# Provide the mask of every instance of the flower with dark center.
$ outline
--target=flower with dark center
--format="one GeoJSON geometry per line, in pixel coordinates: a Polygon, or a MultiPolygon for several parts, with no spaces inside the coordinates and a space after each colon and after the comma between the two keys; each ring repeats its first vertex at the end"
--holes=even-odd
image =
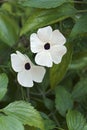
{"type": "Polygon", "coordinates": [[[22,85],[24,87],[32,87],[33,85],[33,81],[38,82],[38,83],[42,82],[43,78],[45,74],[45,68],[40,66],[37,66],[32,63],[27,55],[23,55],[21,52],[17,51],[16,50],[16,55],[15,53],[11,54],[11,61],[12,67],[15,72],[18,72],[17,77],[17,79],[20,85],[22,85]]]}
{"type": "Polygon", "coordinates": [[[61,62],[63,55],[67,52],[67,48],[64,45],[66,41],[66,39],[63,35],[58,29],[53,31],[52,30],[51,26],[49,26],[42,28],[38,29],[37,33],[35,33],[31,34],[30,39],[30,46],[31,50],[33,53],[37,53],[35,57],[35,62],[39,65],[50,67],[52,67],[54,61],[55,64],[59,64],[61,62]]]}

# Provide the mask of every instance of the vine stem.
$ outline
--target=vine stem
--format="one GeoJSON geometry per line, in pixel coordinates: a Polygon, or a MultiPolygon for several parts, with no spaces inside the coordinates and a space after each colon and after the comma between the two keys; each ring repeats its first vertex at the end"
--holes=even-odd
{"type": "Polygon", "coordinates": [[[87,4],[87,2],[82,1],[84,2],[80,1],[73,1],[70,3],[82,4],[87,4]]]}
{"type": "Polygon", "coordinates": [[[87,10],[78,10],[77,13],[83,13],[87,12],[87,10]]]}
{"type": "Polygon", "coordinates": [[[29,103],[30,101],[30,89],[29,88],[25,89],[27,90],[27,99],[29,103]]]}
{"type": "Polygon", "coordinates": [[[52,116],[55,121],[56,122],[58,127],[60,127],[60,124],[58,120],[54,114],[52,116]]]}
{"type": "Polygon", "coordinates": [[[25,100],[24,91],[22,86],[21,89],[22,99],[25,100]]]}
{"type": "Polygon", "coordinates": [[[0,68],[10,68],[10,66],[2,65],[0,65],[0,68]]]}

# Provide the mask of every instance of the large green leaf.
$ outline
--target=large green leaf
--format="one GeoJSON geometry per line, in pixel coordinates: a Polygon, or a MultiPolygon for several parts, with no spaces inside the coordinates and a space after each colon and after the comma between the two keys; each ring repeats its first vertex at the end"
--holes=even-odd
{"type": "Polygon", "coordinates": [[[72,97],[76,100],[78,101],[82,101],[85,97],[86,95],[87,97],[87,76],[86,78],[82,78],[75,86],[72,93],[72,97]]]}
{"type": "Polygon", "coordinates": [[[86,124],[83,129],[83,130],[87,130],[87,124],[86,124]]]}
{"type": "Polygon", "coordinates": [[[79,18],[72,30],[71,35],[71,37],[75,37],[77,34],[78,36],[82,34],[87,33],[87,15],[83,15],[83,16],[79,18]]]}
{"type": "Polygon", "coordinates": [[[69,17],[73,16],[77,11],[72,5],[68,4],[64,4],[58,8],[54,9],[44,10],[39,10],[35,12],[28,18],[23,27],[20,33],[20,35],[22,35],[30,31],[31,32],[33,32],[33,30],[37,29],[44,26],[55,23],[69,17]]]}
{"type": "Polygon", "coordinates": [[[69,130],[85,130],[83,129],[86,123],[86,121],[82,114],[77,111],[69,111],[67,114],[66,118],[67,124],[69,130]]]}
{"type": "Polygon", "coordinates": [[[61,86],[59,86],[58,88],[57,86],[55,93],[56,91],[56,97],[55,101],[56,105],[56,108],[62,116],[65,116],[67,111],[73,107],[73,100],[70,93],[69,92],[65,90],[66,89],[61,86]]]}
{"type": "Polygon", "coordinates": [[[1,73],[3,74],[0,74],[0,101],[2,99],[7,91],[8,79],[7,75],[5,73],[1,73]]]}
{"type": "Polygon", "coordinates": [[[24,130],[24,128],[21,122],[16,119],[16,118],[9,116],[1,115],[0,113],[0,130],[24,130]]]}
{"type": "Polygon", "coordinates": [[[1,13],[0,14],[0,40],[5,43],[9,45],[10,46],[12,46],[17,43],[18,38],[19,28],[16,22],[9,16],[5,14],[1,13]]]}
{"type": "Polygon", "coordinates": [[[67,44],[67,52],[65,56],[63,58],[61,63],[57,65],[54,65],[50,70],[50,78],[51,88],[54,88],[63,78],[67,70],[71,60],[72,56],[72,51],[73,49],[72,44],[68,43],[67,44]]]}
{"type": "Polygon", "coordinates": [[[43,121],[38,111],[33,108],[30,103],[25,102],[21,101],[18,101],[14,102],[10,104],[5,108],[4,107],[3,112],[7,114],[8,115],[14,116],[15,118],[19,120],[25,125],[28,124],[26,125],[37,127],[43,130],[44,130],[44,126],[43,121]]]}
{"type": "Polygon", "coordinates": [[[4,44],[1,42],[0,43],[0,62],[1,66],[2,64],[7,62],[9,58],[9,56],[11,53],[11,49],[8,45],[4,44]]]}
{"type": "Polygon", "coordinates": [[[52,8],[57,7],[63,4],[64,3],[72,2],[72,0],[18,0],[18,3],[24,6],[32,7],[41,8],[52,8]]]}

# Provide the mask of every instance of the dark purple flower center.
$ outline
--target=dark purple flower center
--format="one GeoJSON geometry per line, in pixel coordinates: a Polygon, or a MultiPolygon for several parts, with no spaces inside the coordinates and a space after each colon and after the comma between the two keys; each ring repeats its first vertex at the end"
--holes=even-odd
{"type": "Polygon", "coordinates": [[[25,64],[25,69],[28,70],[31,68],[30,64],[28,63],[25,64]]]}
{"type": "Polygon", "coordinates": [[[51,44],[47,43],[44,45],[44,49],[49,50],[50,49],[50,45],[51,44]]]}

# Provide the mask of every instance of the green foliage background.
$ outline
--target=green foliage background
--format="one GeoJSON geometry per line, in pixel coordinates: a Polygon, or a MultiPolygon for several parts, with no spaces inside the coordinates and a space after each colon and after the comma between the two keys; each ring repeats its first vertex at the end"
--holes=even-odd
{"type": "Polygon", "coordinates": [[[73,0],[0,0],[0,130],[60,130],[87,130],[87,0],[81,0],[77,1],[73,0]],[[12,70],[10,60],[10,54],[18,50],[22,52],[27,54],[34,63],[34,55],[30,52],[29,38],[30,34],[37,31],[38,28],[43,27],[48,25],[51,25],[53,29],[59,29],[63,34],[67,40],[66,46],[68,50],[61,63],[57,65],[53,65],[50,69],[48,68],[45,76],[43,82],[39,84],[35,84],[33,88],[27,89],[20,86],[17,81],[15,72],[12,70]]]}

